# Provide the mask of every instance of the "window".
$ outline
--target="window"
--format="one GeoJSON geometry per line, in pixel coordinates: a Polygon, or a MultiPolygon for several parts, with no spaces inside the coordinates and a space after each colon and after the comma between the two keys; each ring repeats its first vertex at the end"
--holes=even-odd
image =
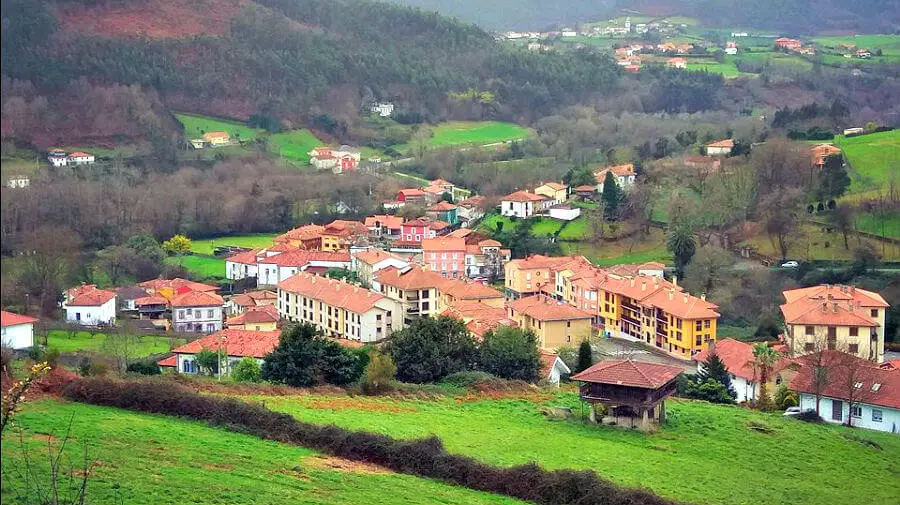
{"type": "Polygon", "coordinates": [[[851,354],[858,354],[859,349],[858,348],[858,344],[853,343],[855,344],[849,344],[848,347],[848,352],[851,354]]]}
{"type": "Polygon", "coordinates": [[[857,327],[850,327],[849,330],[849,336],[854,337],[858,336],[859,330],[859,328],[857,327]]]}
{"type": "Polygon", "coordinates": [[[862,407],[857,405],[853,406],[851,406],[851,416],[855,418],[861,418],[862,416],[862,407]]]}
{"type": "Polygon", "coordinates": [[[681,341],[682,339],[682,334],[679,330],[679,332],[676,332],[676,339],[677,341],[681,341]]]}
{"type": "Polygon", "coordinates": [[[570,328],[571,326],[571,321],[567,321],[567,328],[570,328]]]}
{"type": "Polygon", "coordinates": [[[879,391],[882,385],[883,384],[878,383],[874,383],[871,388],[872,393],[873,392],[875,392],[879,391]]]}
{"type": "Polygon", "coordinates": [[[871,312],[870,310],[871,317],[876,318],[878,317],[879,313],[878,309],[871,309],[871,312]]]}
{"type": "Polygon", "coordinates": [[[429,302],[422,302],[421,306],[421,310],[424,311],[428,311],[429,309],[429,302]]]}
{"type": "Polygon", "coordinates": [[[854,384],[854,388],[857,389],[861,389],[863,385],[863,382],[855,382],[854,384]]]}
{"type": "Polygon", "coordinates": [[[675,325],[677,329],[681,329],[682,327],[682,320],[677,318],[675,320],[676,324],[675,325]]]}
{"type": "Polygon", "coordinates": [[[711,320],[705,320],[704,323],[704,328],[709,329],[711,326],[711,320]]]}
{"type": "Polygon", "coordinates": [[[807,352],[813,352],[814,350],[814,344],[810,342],[808,342],[804,344],[804,351],[807,352]]]}
{"type": "Polygon", "coordinates": [[[782,384],[783,380],[782,376],[780,374],[776,376],[775,381],[775,385],[777,386],[782,384]]]}
{"type": "Polygon", "coordinates": [[[81,313],[76,311],[75,316],[76,321],[80,321],[81,319],[81,313]]]}
{"type": "Polygon", "coordinates": [[[697,320],[695,326],[695,331],[700,332],[698,331],[702,331],[702,322],[699,320],[697,320]]]}
{"type": "Polygon", "coordinates": [[[837,338],[836,337],[836,327],[829,326],[827,329],[827,335],[829,339],[837,338]]]}
{"type": "Polygon", "coordinates": [[[875,422],[882,422],[883,418],[883,413],[881,409],[872,409],[872,421],[875,422]]]}
{"type": "Polygon", "coordinates": [[[214,316],[214,310],[212,309],[208,309],[207,312],[207,318],[213,318],[214,316]]]}
{"type": "Polygon", "coordinates": [[[702,345],[702,337],[699,335],[697,335],[695,341],[695,345],[699,347],[700,346],[702,345]]]}
{"type": "Polygon", "coordinates": [[[805,335],[814,335],[815,333],[815,331],[814,326],[805,326],[805,335]]]}
{"type": "Polygon", "coordinates": [[[198,319],[201,318],[201,310],[197,309],[195,310],[194,311],[194,318],[198,319]]]}

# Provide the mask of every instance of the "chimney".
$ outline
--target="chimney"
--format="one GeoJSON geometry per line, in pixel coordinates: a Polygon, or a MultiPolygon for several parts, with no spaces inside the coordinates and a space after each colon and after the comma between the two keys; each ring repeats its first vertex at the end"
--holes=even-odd
{"type": "Polygon", "coordinates": [[[702,301],[706,301],[706,293],[701,293],[700,298],[702,301]]]}
{"type": "Polygon", "coordinates": [[[684,303],[688,303],[689,298],[690,297],[686,294],[685,293],[683,297],[684,303]]]}
{"type": "Polygon", "coordinates": [[[827,302],[823,302],[822,305],[822,312],[827,312],[827,302]]]}
{"type": "Polygon", "coordinates": [[[646,290],[646,281],[644,281],[642,280],[641,284],[641,288],[642,292],[645,292],[646,290]]]}
{"type": "Polygon", "coordinates": [[[833,305],[833,312],[837,313],[839,308],[837,302],[834,302],[833,305]]]}
{"type": "Polygon", "coordinates": [[[668,293],[669,300],[672,301],[674,298],[674,290],[669,290],[668,293]]]}

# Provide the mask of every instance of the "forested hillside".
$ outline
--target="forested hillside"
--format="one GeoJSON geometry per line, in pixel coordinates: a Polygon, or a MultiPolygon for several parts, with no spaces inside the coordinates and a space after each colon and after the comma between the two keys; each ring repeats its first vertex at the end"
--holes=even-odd
{"type": "Polygon", "coordinates": [[[489,2],[474,0],[392,0],[402,4],[437,10],[441,12],[474,22],[489,29],[505,30],[514,29],[541,29],[612,17],[619,11],[637,11],[653,16],[687,15],[700,19],[706,25],[751,27],[805,33],[828,31],[852,31],[864,33],[894,33],[900,26],[900,5],[894,0],[864,0],[850,3],[837,0],[825,0],[814,2],[806,0],[604,0],[572,0],[565,2],[550,2],[535,0],[501,0],[489,2]]]}
{"type": "MultiPolygon", "coordinates": [[[[108,2],[4,0],[2,74],[16,81],[16,88],[29,89],[24,101],[40,95],[53,108],[69,109],[61,97],[73,82],[83,77],[90,86],[136,85],[135,94],[152,93],[143,99],[153,102],[157,95],[168,108],[242,119],[257,113],[302,125],[318,121],[333,128],[356,117],[367,101],[390,98],[404,111],[415,113],[427,120],[477,112],[479,116],[527,120],[560,106],[575,103],[616,86],[619,70],[606,56],[578,53],[550,56],[503,48],[480,28],[433,13],[388,4],[354,0],[261,0],[257,2],[228,0],[121,0],[108,2]]],[[[4,137],[12,133],[31,142],[50,135],[32,131],[6,112],[9,97],[4,93],[4,137]]],[[[125,127],[97,134],[135,135],[125,127]]],[[[103,109],[98,102],[92,114],[103,109]]]]}

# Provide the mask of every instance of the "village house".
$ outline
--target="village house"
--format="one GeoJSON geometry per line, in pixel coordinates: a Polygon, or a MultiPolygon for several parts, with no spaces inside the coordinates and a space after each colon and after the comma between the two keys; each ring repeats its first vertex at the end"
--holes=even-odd
{"type": "Polygon", "coordinates": [[[67,165],[80,165],[93,164],[95,161],[95,156],[89,153],[81,152],[79,151],[70,153],[67,157],[67,165]]]}
{"type": "Polygon", "coordinates": [[[736,42],[732,41],[728,41],[726,42],[725,53],[728,55],[736,55],[738,51],[738,47],[736,42]]]}
{"type": "Polygon", "coordinates": [[[597,185],[581,185],[574,188],[574,191],[577,198],[583,201],[589,201],[594,199],[597,195],[597,185]]]}
{"type": "Polygon", "coordinates": [[[269,290],[260,290],[258,291],[250,291],[232,296],[226,303],[226,307],[228,314],[233,315],[239,314],[247,310],[255,307],[270,306],[274,306],[277,302],[277,293],[269,290]]]}
{"type": "Polygon", "coordinates": [[[552,201],[553,204],[559,204],[565,202],[568,198],[568,186],[559,183],[549,182],[536,187],[533,194],[545,196],[552,201]]]}
{"type": "Polygon", "coordinates": [[[439,305],[439,288],[446,281],[439,274],[416,266],[411,266],[403,268],[386,267],[376,274],[372,290],[378,292],[402,305],[404,317],[406,321],[423,316],[433,316],[440,313],[441,309],[439,305]]]}
{"type": "Polygon", "coordinates": [[[0,340],[4,349],[13,349],[18,350],[29,349],[34,346],[34,326],[39,320],[35,318],[6,311],[0,311],[0,340]]]}
{"type": "Polygon", "coordinates": [[[321,234],[321,250],[329,252],[349,250],[350,246],[361,238],[368,237],[369,231],[368,227],[363,223],[357,221],[339,220],[335,220],[325,226],[321,234]]]}
{"type": "Polygon", "coordinates": [[[784,37],[780,37],[775,40],[774,44],[775,48],[786,49],[792,51],[794,51],[798,49],[802,46],[802,42],[800,40],[784,37]]]}
{"type": "Polygon", "coordinates": [[[714,156],[728,156],[731,154],[734,147],[734,141],[731,139],[724,139],[706,145],[706,155],[711,157],[714,156]]]}
{"type": "Polygon", "coordinates": [[[481,283],[470,281],[455,279],[448,279],[438,285],[438,310],[443,311],[448,307],[455,304],[463,302],[478,302],[488,306],[500,309],[504,307],[505,298],[501,292],[491,287],[481,283]]]}
{"type": "Polygon", "coordinates": [[[790,383],[790,389],[798,393],[800,411],[817,411],[826,422],[840,424],[851,424],[856,427],[900,434],[900,370],[880,368],[871,362],[839,351],[824,350],[821,356],[807,356],[801,359],[803,365],[790,383]]]}
{"type": "Polygon", "coordinates": [[[355,272],[362,283],[367,286],[371,286],[377,273],[385,268],[390,267],[401,269],[409,266],[411,263],[399,255],[379,249],[369,249],[351,254],[351,263],[350,268],[355,272]]]}
{"type": "Polygon", "coordinates": [[[196,360],[196,354],[204,350],[212,351],[220,356],[220,361],[217,373],[223,376],[228,376],[240,360],[246,357],[254,358],[261,366],[266,355],[272,352],[278,345],[280,335],[278,331],[259,331],[232,329],[221,330],[188,343],[173,350],[173,356],[160,361],[156,364],[162,367],[172,367],[179,373],[192,374],[202,373],[196,360]]]}
{"type": "Polygon", "coordinates": [[[215,132],[208,132],[203,134],[202,138],[205,143],[211,147],[228,146],[231,142],[230,136],[227,132],[221,131],[215,132]]]}
{"type": "Polygon", "coordinates": [[[667,60],[667,66],[671,68],[681,69],[685,69],[687,66],[687,59],[680,57],[672,57],[667,60]]]}
{"type": "Polygon", "coordinates": [[[300,272],[305,272],[323,275],[328,269],[335,268],[348,269],[351,263],[349,252],[343,251],[332,252],[328,251],[295,251],[282,253],[261,259],[258,264],[257,287],[273,286],[300,272]]]}
{"type": "MultiPolygon", "coordinates": [[[[140,320],[157,321],[161,321],[165,319],[165,314],[168,309],[169,301],[165,298],[159,295],[148,295],[134,300],[134,304],[140,320]]],[[[164,322],[162,326],[167,326],[164,322]]]]}
{"type": "Polygon", "coordinates": [[[337,174],[355,171],[358,167],[361,157],[359,149],[353,148],[347,145],[343,145],[336,149],[329,147],[316,147],[308,153],[310,160],[310,165],[319,170],[331,169],[333,173],[337,174]]]}
{"type": "Polygon", "coordinates": [[[240,280],[252,278],[257,278],[259,274],[258,264],[267,258],[281,253],[280,251],[267,249],[252,249],[252,250],[240,252],[225,259],[225,278],[231,280],[240,280]]]}
{"type": "Polygon", "coordinates": [[[527,258],[512,260],[505,265],[505,294],[508,299],[515,299],[543,292],[553,294],[555,287],[555,268],[562,268],[570,262],[579,261],[588,262],[582,257],[569,256],[559,257],[553,257],[538,255],[532,255],[527,258]]]}
{"type": "Polygon", "coordinates": [[[824,168],[826,160],[829,156],[838,156],[842,155],[841,149],[831,144],[818,144],[811,148],[813,163],[817,168],[824,168]]]}
{"type": "Polygon", "coordinates": [[[571,221],[577,219],[581,214],[581,209],[572,205],[562,204],[553,205],[549,210],[549,217],[555,219],[563,221],[571,221]]]}
{"type": "MultiPolygon", "coordinates": [[[[397,202],[403,205],[408,204],[417,204],[424,205],[430,203],[426,198],[426,194],[421,188],[409,188],[405,189],[398,190],[397,202]]],[[[432,195],[428,194],[427,198],[430,199],[432,195]]]]}
{"type": "Polygon", "coordinates": [[[664,423],[666,419],[665,399],[676,392],[676,379],[682,372],[681,368],[657,363],[639,362],[628,360],[616,360],[614,361],[602,361],[577,374],[573,375],[571,379],[582,383],[579,388],[580,398],[590,404],[590,421],[648,431],[652,431],[654,423],[664,423]],[[596,404],[604,405],[606,414],[598,420],[596,404]]]}
{"type": "Polygon", "coordinates": [[[320,250],[322,247],[322,241],[321,237],[325,227],[320,225],[309,224],[300,226],[274,238],[273,241],[275,244],[286,245],[295,248],[310,250],[320,250]]]}
{"type": "Polygon", "coordinates": [[[454,225],[458,223],[457,211],[458,209],[457,205],[445,201],[441,201],[433,205],[426,210],[426,216],[434,220],[447,222],[452,225],[454,225]]]}
{"type": "Polygon", "coordinates": [[[373,236],[397,238],[401,235],[402,230],[403,218],[399,216],[387,215],[373,215],[365,218],[364,223],[373,236]]]}
{"type": "MultiPolygon", "coordinates": [[[[715,342],[707,349],[695,355],[693,359],[697,364],[697,372],[702,373],[705,367],[705,363],[711,355],[715,354],[725,365],[731,376],[732,385],[737,395],[736,402],[751,402],[759,399],[760,389],[760,376],[753,353],[753,344],[739,341],[731,338],[727,338],[715,342]]],[[[787,357],[778,360],[771,371],[767,389],[771,395],[780,385],[788,385],[801,365],[787,357]]]]}
{"type": "Polygon", "coordinates": [[[793,355],[801,355],[826,349],[843,351],[860,358],[880,363],[884,362],[885,318],[889,305],[879,293],[845,285],[821,285],[812,287],[783,291],[786,303],[780,306],[785,324],[785,341],[793,355]]]}
{"type": "Polygon", "coordinates": [[[502,279],[505,273],[505,264],[510,261],[511,253],[509,249],[503,249],[501,243],[492,239],[485,239],[472,244],[466,243],[465,272],[466,277],[487,282],[502,279]]]}
{"type": "Polygon", "coordinates": [[[520,327],[532,330],[538,338],[539,347],[549,349],[556,349],[563,346],[573,346],[590,337],[592,333],[591,315],[564,302],[558,301],[545,295],[536,295],[512,301],[507,304],[508,317],[517,323],[520,327]]]}
{"type": "Polygon", "coordinates": [[[437,203],[445,195],[449,194],[452,201],[453,197],[452,192],[446,190],[445,186],[433,184],[426,186],[421,189],[425,197],[425,203],[429,205],[437,203]]]}
{"type": "Polygon", "coordinates": [[[438,233],[434,226],[436,223],[427,218],[417,218],[402,224],[401,231],[401,235],[400,239],[409,242],[414,242],[419,243],[423,240],[436,237],[438,233]]]}
{"type": "Polygon", "coordinates": [[[403,308],[400,303],[383,295],[341,280],[325,278],[304,273],[300,273],[278,284],[278,312],[282,319],[294,322],[312,324],[327,336],[368,343],[381,341],[403,327],[403,308]]]}
{"type": "Polygon", "coordinates": [[[466,326],[470,334],[478,341],[482,341],[485,333],[496,329],[502,326],[517,326],[516,322],[509,318],[505,307],[492,306],[477,300],[463,300],[451,304],[444,308],[441,314],[462,321],[466,326]]]}
{"type": "Polygon", "coordinates": [[[540,351],[541,370],[540,379],[558,387],[560,382],[561,378],[570,375],[571,371],[557,353],[545,350],[540,351]]]}
{"type": "Polygon", "coordinates": [[[150,295],[159,295],[165,298],[171,303],[175,296],[189,292],[194,291],[213,293],[219,291],[218,287],[181,278],[176,278],[172,279],[155,279],[139,283],[138,286],[144,289],[150,295]]]}
{"type": "Polygon", "coordinates": [[[609,266],[604,269],[606,273],[616,275],[622,277],[653,276],[664,280],[665,266],[663,263],[655,262],[647,262],[639,264],[620,264],[609,266]]]}
{"type": "Polygon", "coordinates": [[[379,102],[372,104],[370,111],[374,114],[376,114],[381,117],[390,117],[393,113],[395,107],[393,103],[389,102],[379,102]]]}
{"type": "Polygon", "coordinates": [[[237,329],[261,331],[276,331],[279,320],[278,308],[273,304],[252,306],[238,314],[228,318],[225,322],[228,329],[237,329]]]}
{"type": "Polygon", "coordinates": [[[223,326],[223,311],[225,303],[224,299],[214,292],[194,291],[190,291],[176,296],[171,300],[173,325],[176,332],[195,333],[212,333],[221,330],[223,326]]]}
{"type": "Polygon", "coordinates": [[[53,167],[63,167],[67,166],[68,162],[68,158],[67,154],[64,150],[58,149],[53,149],[49,151],[48,150],[47,159],[53,167]]]}
{"type": "Polygon", "coordinates": [[[66,321],[71,323],[89,326],[106,325],[114,325],[116,318],[116,292],[100,289],[94,285],[90,284],[68,289],[65,294],[65,300],[62,306],[66,313],[66,321]]]}
{"type": "Polygon", "coordinates": [[[423,261],[425,266],[430,270],[438,273],[445,278],[457,278],[465,275],[465,265],[466,247],[465,240],[461,238],[447,237],[437,237],[422,240],[423,261]]]}
{"type": "Polygon", "coordinates": [[[544,196],[524,191],[517,191],[502,198],[501,203],[501,215],[509,217],[516,217],[525,219],[541,213],[549,206],[551,200],[544,196]]]}
{"type": "Polygon", "coordinates": [[[471,224],[480,219],[484,216],[487,199],[482,196],[474,196],[461,201],[458,203],[457,214],[458,219],[464,224],[462,225],[471,227],[471,224]]]}
{"type": "Polygon", "coordinates": [[[118,308],[119,310],[125,312],[136,312],[135,300],[148,296],[148,292],[139,286],[126,286],[116,289],[118,308]]]}
{"type": "Polygon", "coordinates": [[[26,188],[30,186],[30,178],[25,175],[19,174],[9,176],[6,181],[6,187],[13,189],[22,189],[26,188]]]}
{"type": "Polygon", "coordinates": [[[602,194],[607,175],[611,171],[619,188],[624,190],[634,185],[636,174],[635,169],[633,164],[623,164],[599,169],[593,173],[597,185],[596,192],[602,194]]]}

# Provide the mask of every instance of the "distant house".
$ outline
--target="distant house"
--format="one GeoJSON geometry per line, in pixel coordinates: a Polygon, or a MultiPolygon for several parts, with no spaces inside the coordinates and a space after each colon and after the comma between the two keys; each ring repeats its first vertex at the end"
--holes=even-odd
{"type": "Polygon", "coordinates": [[[507,303],[508,316],[523,328],[532,330],[538,338],[539,347],[546,349],[556,349],[563,346],[571,346],[576,345],[590,336],[592,331],[591,323],[592,315],[568,304],[543,295],[536,295],[522,298],[507,303]]]}
{"type": "Polygon", "coordinates": [[[453,225],[457,223],[458,221],[457,211],[458,209],[457,205],[445,201],[441,201],[433,205],[426,210],[426,215],[435,220],[445,221],[453,225]]]}
{"type": "Polygon", "coordinates": [[[250,307],[238,314],[227,319],[226,324],[229,329],[238,329],[260,331],[276,331],[279,319],[278,308],[273,304],[250,307]]]}
{"type": "Polygon", "coordinates": [[[48,152],[47,158],[53,167],[65,167],[68,163],[68,157],[66,152],[62,150],[58,149],[53,149],[48,152]]]}
{"type": "Polygon", "coordinates": [[[217,294],[209,292],[191,291],[175,296],[171,303],[173,324],[176,332],[212,333],[221,330],[223,325],[223,317],[224,299],[217,294]]]}
{"type": "Polygon", "coordinates": [[[99,289],[94,285],[82,285],[66,291],[63,307],[66,313],[66,321],[74,323],[89,326],[114,324],[116,317],[116,293],[111,291],[99,289]]]}
{"type": "Polygon", "coordinates": [[[623,190],[634,185],[636,174],[635,169],[633,164],[623,164],[600,169],[594,172],[594,177],[597,184],[596,189],[597,193],[602,193],[607,174],[611,171],[619,188],[623,190]]]}
{"type": "Polygon", "coordinates": [[[365,218],[364,223],[373,235],[385,237],[398,237],[402,230],[403,218],[399,216],[387,215],[373,215],[365,218]]]}
{"type": "Polygon", "coordinates": [[[579,387],[581,399],[591,404],[590,417],[591,421],[648,431],[652,430],[652,423],[664,423],[666,419],[665,399],[676,392],[676,379],[682,372],[681,368],[664,364],[623,360],[602,361],[577,374],[570,378],[583,384],[579,387]],[[603,404],[605,413],[601,420],[597,418],[596,403],[603,404]]]}
{"type": "Polygon", "coordinates": [[[706,156],[728,156],[731,154],[734,147],[734,141],[731,139],[724,139],[706,145],[706,156]]]}
{"type": "Polygon", "coordinates": [[[503,278],[505,271],[505,265],[510,260],[511,254],[509,249],[503,249],[501,243],[492,239],[486,239],[473,243],[466,243],[466,256],[465,260],[466,276],[471,279],[490,281],[503,278]]]}
{"type": "Polygon", "coordinates": [[[841,149],[831,144],[819,144],[811,148],[813,163],[816,167],[820,168],[824,167],[826,158],[833,155],[841,155],[842,153],[841,149]]]}
{"type": "Polygon", "coordinates": [[[855,54],[857,58],[864,59],[871,59],[872,56],[871,52],[866,49],[858,49],[855,54]]]}
{"type": "Polygon", "coordinates": [[[195,139],[190,139],[189,142],[192,148],[195,149],[202,149],[204,148],[206,143],[205,142],[202,138],[199,138],[195,139]]]}
{"type": "Polygon", "coordinates": [[[135,301],[136,299],[148,296],[148,292],[140,286],[126,286],[117,289],[117,300],[120,306],[120,310],[125,311],[136,311],[135,301]]]}
{"type": "Polygon", "coordinates": [[[473,196],[458,203],[457,215],[458,219],[463,222],[465,227],[472,222],[479,220],[484,216],[484,207],[486,202],[486,198],[482,196],[473,196]]]}
{"type": "Polygon", "coordinates": [[[394,104],[389,102],[380,102],[372,105],[371,112],[380,116],[381,117],[390,117],[395,109],[394,104]]]}
{"type": "Polygon", "coordinates": [[[158,295],[150,295],[134,299],[134,305],[139,315],[139,320],[159,320],[164,318],[168,305],[168,300],[162,296],[158,295]]]}
{"type": "Polygon", "coordinates": [[[501,215],[510,217],[529,218],[544,211],[549,205],[551,200],[544,196],[524,191],[517,191],[502,198],[501,203],[501,215]]]}
{"type": "Polygon", "coordinates": [[[388,267],[392,267],[400,269],[408,267],[411,263],[399,255],[379,249],[371,249],[354,253],[351,257],[351,269],[356,272],[360,280],[367,285],[371,285],[377,273],[381,270],[388,267]]]}
{"type": "Polygon", "coordinates": [[[418,218],[413,220],[408,221],[401,226],[401,235],[400,239],[407,242],[415,242],[419,243],[424,239],[437,237],[437,230],[433,228],[434,223],[430,219],[424,218],[418,218]]]}
{"type": "Polygon", "coordinates": [[[541,380],[545,380],[549,383],[558,386],[562,377],[571,374],[571,370],[556,353],[548,351],[540,351],[541,369],[541,380]]]}
{"type": "Polygon", "coordinates": [[[241,313],[252,308],[270,305],[275,305],[277,301],[277,295],[274,291],[266,290],[259,290],[233,295],[226,304],[229,314],[233,315],[241,313]]]}
{"type": "Polygon", "coordinates": [[[687,59],[680,57],[672,57],[667,60],[667,66],[671,68],[685,69],[687,65],[687,59]]]}
{"type": "Polygon", "coordinates": [[[855,127],[851,128],[848,128],[843,130],[843,135],[847,137],[855,136],[864,134],[865,132],[864,128],[860,127],[855,127]]]}
{"type": "Polygon", "coordinates": [[[729,40],[726,44],[725,53],[728,55],[736,55],[738,51],[738,48],[736,42],[730,41],[729,40]]]}
{"type": "Polygon", "coordinates": [[[444,237],[426,239],[422,240],[423,261],[426,267],[432,271],[439,273],[443,278],[457,278],[465,275],[465,268],[466,246],[464,238],[444,237]]]}
{"type": "Polygon", "coordinates": [[[576,30],[571,29],[567,29],[565,28],[561,30],[560,35],[563,37],[574,37],[578,35],[576,30]]]}
{"type": "Polygon", "coordinates": [[[310,164],[317,169],[331,169],[333,173],[337,174],[354,171],[358,168],[359,162],[361,158],[360,150],[346,145],[343,145],[336,149],[329,147],[318,147],[309,152],[310,160],[310,164]]]}
{"type": "Polygon", "coordinates": [[[559,204],[549,208],[549,217],[563,221],[571,221],[578,218],[581,214],[581,209],[571,205],[559,204]]]}
{"type": "Polygon", "coordinates": [[[597,191],[597,187],[594,185],[582,185],[574,188],[575,195],[582,200],[587,200],[591,199],[596,196],[597,191]]]}
{"type": "Polygon", "coordinates": [[[89,153],[88,153],[78,151],[70,153],[67,157],[67,165],[76,165],[93,164],[95,161],[95,156],[89,153]]]}
{"type": "Polygon", "coordinates": [[[39,322],[36,318],[5,311],[0,311],[0,339],[4,348],[15,349],[28,349],[34,346],[34,323],[39,322]]]}
{"type": "Polygon", "coordinates": [[[29,187],[30,183],[30,179],[28,176],[19,174],[21,175],[13,175],[8,178],[6,182],[6,187],[14,189],[20,189],[29,187]]]}
{"type": "Polygon", "coordinates": [[[824,350],[822,354],[799,358],[803,364],[796,375],[790,382],[790,389],[799,393],[799,406],[802,411],[818,410],[819,414],[826,422],[839,424],[851,422],[853,426],[892,433],[900,433],[900,370],[882,368],[870,362],[836,350],[824,350]]]}
{"type": "MultiPolygon", "coordinates": [[[[710,344],[708,349],[702,351],[691,358],[697,363],[697,373],[704,371],[705,363],[712,354],[716,354],[725,365],[731,375],[733,388],[737,394],[736,401],[741,402],[754,401],[759,398],[760,386],[760,376],[755,366],[755,361],[752,344],[729,338],[725,338],[710,344]]],[[[778,386],[789,383],[800,366],[789,359],[784,358],[777,361],[771,372],[767,391],[775,391],[778,386]]]]}
{"type": "Polygon", "coordinates": [[[212,147],[218,147],[227,145],[231,142],[230,136],[227,132],[221,131],[215,132],[208,132],[202,135],[202,139],[205,143],[212,147]]]}
{"type": "Polygon", "coordinates": [[[564,203],[568,198],[568,186],[560,183],[551,182],[540,185],[533,192],[538,195],[542,195],[547,197],[555,204],[564,203]]]}
{"type": "Polygon", "coordinates": [[[787,49],[793,51],[798,49],[802,46],[802,42],[800,40],[784,37],[782,37],[775,40],[774,44],[776,48],[787,49]]]}
{"type": "Polygon", "coordinates": [[[406,189],[402,189],[398,191],[397,202],[404,204],[422,204],[426,203],[426,193],[418,188],[408,188],[406,189]]]}
{"type": "Polygon", "coordinates": [[[211,334],[174,349],[174,361],[170,358],[160,361],[160,366],[174,366],[179,373],[192,374],[197,374],[201,372],[196,361],[196,354],[205,349],[219,354],[220,358],[219,370],[222,375],[229,375],[237,362],[246,357],[255,358],[258,363],[262,364],[265,356],[273,351],[278,346],[280,333],[276,331],[261,331],[230,329],[226,329],[211,334]]]}

